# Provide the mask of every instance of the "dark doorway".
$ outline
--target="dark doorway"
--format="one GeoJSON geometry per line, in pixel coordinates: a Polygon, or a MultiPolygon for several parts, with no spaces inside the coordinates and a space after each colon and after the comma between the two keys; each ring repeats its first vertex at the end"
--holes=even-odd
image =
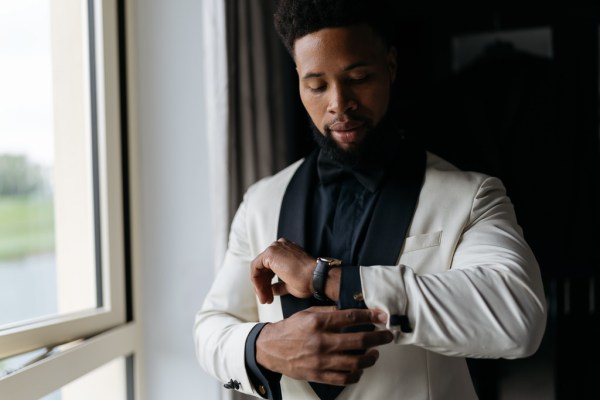
{"type": "Polygon", "coordinates": [[[398,43],[403,80],[398,83],[400,106],[409,132],[426,144],[427,148],[463,169],[479,171],[502,178],[513,202],[520,223],[541,267],[549,309],[547,328],[541,348],[533,357],[521,360],[469,360],[469,365],[481,399],[598,399],[600,388],[596,360],[600,352],[597,341],[600,337],[598,305],[600,226],[600,170],[598,117],[599,71],[599,18],[595,9],[556,9],[547,11],[501,10],[433,13],[422,10],[406,10],[400,13],[398,43]]]}

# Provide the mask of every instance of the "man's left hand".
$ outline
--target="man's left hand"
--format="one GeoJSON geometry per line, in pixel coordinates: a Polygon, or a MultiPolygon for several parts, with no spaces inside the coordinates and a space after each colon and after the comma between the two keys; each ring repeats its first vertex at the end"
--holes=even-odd
{"type": "Polygon", "coordinates": [[[272,244],[254,259],[251,265],[251,279],[258,297],[261,304],[271,303],[275,295],[284,295],[289,293],[298,298],[307,298],[313,295],[312,279],[314,270],[316,266],[316,259],[310,255],[300,246],[284,238],[280,238],[272,244]],[[276,274],[281,281],[272,284],[272,279],[276,274]]]}

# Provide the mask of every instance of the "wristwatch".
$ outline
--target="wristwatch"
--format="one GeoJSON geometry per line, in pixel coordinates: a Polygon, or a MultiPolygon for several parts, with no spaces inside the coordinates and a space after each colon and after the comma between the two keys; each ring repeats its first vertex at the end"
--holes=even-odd
{"type": "Polygon", "coordinates": [[[341,265],[341,260],[333,258],[325,257],[318,257],[316,267],[313,274],[313,294],[316,299],[323,301],[329,301],[325,293],[326,282],[330,268],[337,267],[341,265]]]}

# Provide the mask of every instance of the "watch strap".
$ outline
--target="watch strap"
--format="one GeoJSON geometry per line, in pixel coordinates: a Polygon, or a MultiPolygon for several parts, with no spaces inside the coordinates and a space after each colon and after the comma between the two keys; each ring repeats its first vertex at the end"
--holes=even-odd
{"type": "Polygon", "coordinates": [[[330,268],[341,265],[341,261],[336,259],[330,258],[319,257],[313,274],[313,294],[315,298],[321,301],[331,301],[327,297],[325,293],[326,282],[330,268]]]}

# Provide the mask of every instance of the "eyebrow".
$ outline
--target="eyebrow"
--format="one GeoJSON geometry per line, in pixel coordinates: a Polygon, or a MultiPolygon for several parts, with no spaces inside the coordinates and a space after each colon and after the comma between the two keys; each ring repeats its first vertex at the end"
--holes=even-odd
{"type": "MultiPolygon", "coordinates": [[[[369,63],[365,62],[357,62],[352,64],[343,69],[345,70],[342,71],[346,72],[357,68],[365,67],[369,65],[369,63]]],[[[322,74],[324,73],[309,72],[302,77],[302,81],[303,80],[314,78],[318,78],[324,75],[322,74]]]]}

